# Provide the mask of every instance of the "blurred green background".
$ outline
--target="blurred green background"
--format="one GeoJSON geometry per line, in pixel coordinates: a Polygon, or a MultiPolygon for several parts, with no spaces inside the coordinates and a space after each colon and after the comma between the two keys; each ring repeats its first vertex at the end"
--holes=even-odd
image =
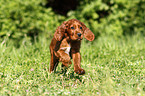
{"type": "Polygon", "coordinates": [[[113,38],[117,39],[123,36],[125,36],[130,35],[130,36],[138,34],[143,35],[145,35],[145,0],[67,0],[34,0],[1,0],[0,3],[0,39],[1,43],[4,39],[6,43],[7,42],[12,41],[16,42],[15,46],[19,46],[24,40],[28,40],[32,42],[36,39],[41,36],[41,38],[44,36],[51,39],[56,29],[62,22],[67,20],[70,19],[75,18],[85,23],[87,27],[89,27],[94,33],[96,37],[96,38],[100,36],[113,36],[113,38]]]}

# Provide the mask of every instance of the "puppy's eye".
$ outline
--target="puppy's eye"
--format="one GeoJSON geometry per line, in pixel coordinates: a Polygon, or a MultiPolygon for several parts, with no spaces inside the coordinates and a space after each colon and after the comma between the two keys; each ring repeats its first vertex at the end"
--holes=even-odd
{"type": "Polygon", "coordinates": [[[82,27],[79,28],[82,29],[82,27]]]}
{"type": "Polygon", "coordinates": [[[71,27],[71,29],[74,29],[74,27],[71,27]]]}

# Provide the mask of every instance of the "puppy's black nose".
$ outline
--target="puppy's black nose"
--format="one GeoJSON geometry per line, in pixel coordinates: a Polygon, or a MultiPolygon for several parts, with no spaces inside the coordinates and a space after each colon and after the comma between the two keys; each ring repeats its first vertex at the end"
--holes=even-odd
{"type": "Polygon", "coordinates": [[[80,38],[82,34],[81,33],[77,33],[77,34],[80,38]]]}

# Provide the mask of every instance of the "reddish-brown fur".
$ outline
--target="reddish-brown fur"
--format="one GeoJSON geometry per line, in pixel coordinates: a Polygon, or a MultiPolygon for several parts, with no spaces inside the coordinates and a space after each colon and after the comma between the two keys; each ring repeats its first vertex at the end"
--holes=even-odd
{"type": "Polygon", "coordinates": [[[71,64],[71,58],[73,59],[74,67],[74,71],[78,74],[83,75],[81,74],[85,74],[85,70],[81,68],[80,61],[81,63],[81,59],[80,50],[81,40],[83,39],[83,35],[87,40],[92,41],[93,41],[95,37],[93,33],[92,33],[90,29],[85,26],[84,23],[83,23],[76,19],[71,19],[71,20],[63,22],[56,30],[54,37],[51,42],[50,47],[51,58],[50,65],[50,69],[49,71],[51,72],[55,70],[59,62],[60,61],[61,61],[63,66],[68,67],[69,64],[71,64]]]}

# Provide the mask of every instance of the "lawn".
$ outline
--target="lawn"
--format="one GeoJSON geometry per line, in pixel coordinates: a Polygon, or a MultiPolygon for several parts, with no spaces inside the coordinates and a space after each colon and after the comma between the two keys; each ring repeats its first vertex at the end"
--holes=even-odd
{"type": "Polygon", "coordinates": [[[80,96],[78,95],[87,96],[129,96],[144,96],[145,94],[145,37],[141,36],[123,37],[119,39],[114,38],[105,36],[107,37],[98,37],[95,41],[91,42],[86,41],[85,39],[82,41],[81,52],[82,59],[81,64],[83,69],[85,69],[86,73],[85,75],[78,75],[73,72],[73,63],[72,65],[65,74],[61,72],[61,62],[58,66],[56,72],[51,74],[48,72],[49,66],[50,56],[49,49],[50,39],[43,38],[39,41],[33,43],[24,41],[18,49],[12,46],[12,42],[5,43],[7,42],[3,41],[0,45],[0,95],[10,95],[15,96],[20,95],[31,95],[35,96],[40,95],[56,95],[54,96],[60,95],[64,96],[65,95],[69,95],[80,96]]]}

